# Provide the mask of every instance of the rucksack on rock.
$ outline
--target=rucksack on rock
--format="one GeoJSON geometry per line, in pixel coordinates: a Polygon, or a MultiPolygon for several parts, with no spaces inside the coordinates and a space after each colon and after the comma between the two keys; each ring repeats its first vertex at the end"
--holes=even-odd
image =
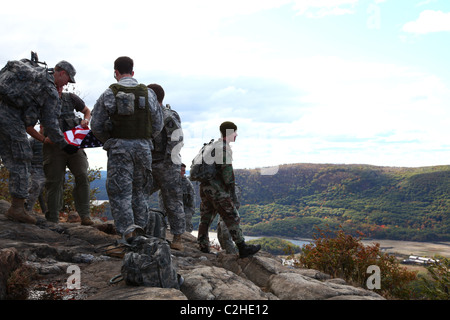
{"type": "Polygon", "coordinates": [[[129,252],[125,254],[121,270],[121,274],[127,285],[172,288],[179,289],[181,284],[181,278],[177,273],[172,261],[170,247],[166,240],[154,237],[146,236],[138,236],[133,240],[128,248],[129,252]]]}
{"type": "Polygon", "coordinates": [[[205,143],[196,156],[193,160],[190,169],[189,177],[191,181],[206,182],[212,180],[216,175],[216,145],[213,138],[209,143],[205,143]]]}
{"type": "Polygon", "coordinates": [[[162,211],[150,208],[150,218],[146,228],[146,234],[149,235],[162,239],[166,239],[166,234],[167,228],[166,217],[164,213],[162,211]]]}

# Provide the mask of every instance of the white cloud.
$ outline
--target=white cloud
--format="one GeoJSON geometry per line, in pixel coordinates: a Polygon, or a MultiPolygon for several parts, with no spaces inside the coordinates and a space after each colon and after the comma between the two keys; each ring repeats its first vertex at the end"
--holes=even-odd
{"type": "MultiPolygon", "coordinates": [[[[245,132],[236,144],[236,150],[240,152],[236,162],[244,167],[265,166],[283,163],[298,162],[365,163],[381,165],[404,165],[417,166],[431,164],[439,164],[443,157],[450,155],[450,151],[438,147],[447,145],[446,137],[450,136],[450,128],[444,124],[450,117],[446,102],[450,97],[450,90],[443,81],[434,75],[418,72],[411,68],[387,64],[368,62],[355,62],[335,57],[318,57],[297,62],[293,75],[301,71],[302,79],[284,79],[304,89],[298,99],[308,107],[292,106],[291,116],[282,123],[270,124],[256,120],[243,122],[245,132]]],[[[277,105],[260,109],[259,112],[277,114],[277,105]]]]}
{"type": "Polygon", "coordinates": [[[293,9],[296,10],[298,15],[304,15],[311,18],[319,18],[324,17],[330,15],[339,15],[350,14],[354,13],[354,7],[358,2],[360,0],[295,0],[294,3],[293,9]]]}
{"type": "Polygon", "coordinates": [[[403,26],[402,30],[409,33],[422,34],[432,33],[437,32],[450,32],[450,12],[446,13],[440,11],[426,10],[421,12],[419,17],[416,21],[412,21],[407,23],[403,26]]]}
{"type": "Polygon", "coordinates": [[[238,100],[241,96],[246,94],[247,90],[241,88],[237,88],[233,86],[228,86],[227,88],[221,89],[213,94],[211,98],[213,100],[218,100],[227,99],[230,97],[234,97],[238,100]]]}

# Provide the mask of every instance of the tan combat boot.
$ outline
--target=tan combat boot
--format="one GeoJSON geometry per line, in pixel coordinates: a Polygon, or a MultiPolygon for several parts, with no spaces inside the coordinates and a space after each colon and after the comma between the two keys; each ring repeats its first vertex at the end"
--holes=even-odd
{"type": "Polygon", "coordinates": [[[173,236],[173,240],[170,245],[170,248],[176,250],[182,251],[184,250],[184,246],[182,240],[181,234],[177,235],[175,235],[173,236]]]}
{"type": "Polygon", "coordinates": [[[94,222],[90,219],[89,215],[88,217],[81,217],[81,225],[89,226],[94,224],[94,222]]]}
{"type": "Polygon", "coordinates": [[[36,224],[36,219],[28,214],[25,209],[24,205],[25,199],[13,198],[12,199],[11,206],[6,213],[7,218],[11,220],[30,224],[36,224]]]}

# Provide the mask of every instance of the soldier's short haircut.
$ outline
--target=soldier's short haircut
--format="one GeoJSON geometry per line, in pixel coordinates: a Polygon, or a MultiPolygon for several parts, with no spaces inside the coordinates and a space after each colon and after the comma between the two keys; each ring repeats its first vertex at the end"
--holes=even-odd
{"type": "Polygon", "coordinates": [[[128,57],[124,56],[117,58],[114,63],[114,70],[116,70],[121,74],[131,74],[133,71],[134,63],[132,59],[128,57]]]}
{"type": "Polygon", "coordinates": [[[165,93],[163,89],[160,85],[156,84],[149,84],[147,87],[153,90],[155,93],[157,97],[158,102],[161,103],[163,102],[165,95],[165,93]]]}
{"type": "Polygon", "coordinates": [[[237,126],[232,122],[228,121],[224,122],[220,125],[220,131],[223,137],[227,136],[227,130],[233,130],[233,132],[237,130],[237,126]]]}

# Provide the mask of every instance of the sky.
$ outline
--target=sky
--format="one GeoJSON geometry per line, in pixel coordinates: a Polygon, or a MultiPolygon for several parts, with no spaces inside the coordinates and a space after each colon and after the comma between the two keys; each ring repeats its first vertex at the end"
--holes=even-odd
{"type": "MultiPolygon", "coordinates": [[[[51,67],[61,60],[71,61],[77,71],[76,84],[67,89],[77,92],[91,110],[99,96],[113,83],[113,63],[118,56],[130,56],[134,61],[135,78],[143,84],[158,83],[166,90],[165,100],[181,117],[185,140],[181,153],[183,162],[189,166],[203,143],[220,137],[219,126],[224,121],[234,121],[238,127],[238,139],[232,144],[235,168],[277,168],[280,164],[300,163],[367,164],[381,166],[412,167],[450,164],[450,63],[450,1],[446,0],[215,0],[115,1],[15,1],[2,4],[0,15],[0,67],[10,60],[28,58],[33,50],[51,67]]],[[[87,149],[90,167],[106,169],[106,152],[101,148],[87,149]]]]}

